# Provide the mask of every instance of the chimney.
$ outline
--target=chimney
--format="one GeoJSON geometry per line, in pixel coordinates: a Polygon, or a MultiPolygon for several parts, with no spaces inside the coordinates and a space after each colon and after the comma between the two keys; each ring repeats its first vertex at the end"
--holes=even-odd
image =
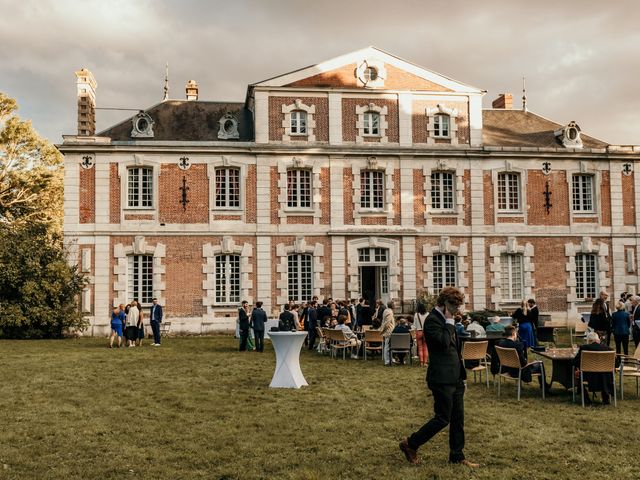
{"type": "Polygon", "coordinates": [[[492,103],[492,107],[495,109],[513,109],[513,98],[511,93],[503,93],[498,96],[492,103]]]}
{"type": "Polygon", "coordinates": [[[198,100],[198,86],[196,81],[194,80],[189,80],[186,85],[186,99],[190,101],[193,100],[198,100]]]}
{"type": "Polygon", "coordinates": [[[83,68],[75,73],[77,80],[77,136],[91,136],[95,135],[95,113],[96,95],[97,83],[93,75],[89,70],[83,68]]]}

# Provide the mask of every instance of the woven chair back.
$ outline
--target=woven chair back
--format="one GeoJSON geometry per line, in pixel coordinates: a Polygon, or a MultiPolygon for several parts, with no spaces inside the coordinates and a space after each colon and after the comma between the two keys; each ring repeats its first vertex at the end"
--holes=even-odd
{"type": "Polygon", "coordinates": [[[484,341],[476,342],[467,341],[463,343],[462,356],[463,360],[478,360],[485,359],[487,351],[488,345],[488,341],[484,341]]]}
{"type": "Polygon", "coordinates": [[[382,342],[383,338],[380,331],[374,330],[368,330],[364,332],[364,334],[365,342],[369,343],[370,342],[382,342]]]}
{"type": "Polygon", "coordinates": [[[406,350],[410,349],[410,345],[411,337],[410,333],[392,333],[390,337],[390,349],[406,349],[406,350]]]}
{"type": "Polygon", "coordinates": [[[581,354],[581,364],[580,369],[582,372],[601,373],[605,373],[612,372],[615,368],[615,361],[616,351],[583,351],[581,354]]]}
{"type": "Polygon", "coordinates": [[[516,349],[512,348],[505,348],[497,346],[495,348],[499,358],[500,364],[505,367],[512,368],[521,368],[520,360],[517,353],[516,349]]]}

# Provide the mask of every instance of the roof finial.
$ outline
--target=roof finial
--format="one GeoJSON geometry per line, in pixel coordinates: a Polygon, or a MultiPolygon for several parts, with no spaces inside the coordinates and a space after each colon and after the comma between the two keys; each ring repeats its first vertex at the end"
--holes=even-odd
{"type": "Polygon", "coordinates": [[[169,99],[169,77],[168,79],[169,72],[169,68],[168,63],[167,61],[165,68],[164,90],[164,96],[163,100],[165,100],[165,101],[169,99]]]}
{"type": "Polygon", "coordinates": [[[524,75],[522,78],[523,84],[523,88],[522,105],[522,109],[525,113],[526,112],[528,111],[527,107],[526,88],[526,78],[524,75]]]}

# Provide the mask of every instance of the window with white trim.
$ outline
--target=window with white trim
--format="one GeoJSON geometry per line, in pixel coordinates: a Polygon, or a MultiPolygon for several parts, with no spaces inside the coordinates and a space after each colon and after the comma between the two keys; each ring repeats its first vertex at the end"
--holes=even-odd
{"type": "Polygon", "coordinates": [[[384,172],[373,170],[364,170],[360,172],[361,182],[361,208],[376,209],[384,209],[384,172]]]}
{"type": "Polygon", "coordinates": [[[449,286],[456,286],[457,282],[457,269],[456,265],[457,257],[451,254],[437,254],[433,256],[433,286],[435,294],[439,293],[442,288],[449,286]]]}
{"type": "Polygon", "coordinates": [[[572,189],[573,211],[580,212],[594,212],[593,197],[593,187],[594,175],[572,175],[572,189]]]}
{"type": "Polygon", "coordinates": [[[215,171],[215,206],[219,208],[240,208],[240,169],[236,168],[217,168],[215,171]]]}
{"type": "Polygon", "coordinates": [[[290,125],[291,128],[290,133],[292,135],[307,135],[307,112],[302,110],[291,110],[290,125]]]}
{"type": "Polygon", "coordinates": [[[520,198],[520,173],[503,172],[498,174],[497,183],[498,181],[498,210],[504,212],[520,211],[520,207],[521,203],[520,198]]]}
{"type": "Polygon", "coordinates": [[[287,172],[287,207],[294,208],[311,208],[312,177],[312,171],[305,169],[289,169],[287,172]]]}
{"type": "Polygon", "coordinates": [[[127,289],[128,301],[136,299],[144,306],[151,305],[153,296],[153,256],[149,255],[129,255],[127,258],[127,289]]]}
{"type": "Polygon", "coordinates": [[[131,208],[153,208],[153,168],[147,167],[132,167],[127,169],[127,205],[131,208]]]}
{"type": "Polygon", "coordinates": [[[580,300],[595,299],[598,291],[597,278],[597,258],[595,254],[576,254],[575,259],[576,271],[575,269],[576,287],[576,297],[580,300]]]}
{"type": "Polygon", "coordinates": [[[363,118],[363,128],[364,126],[363,134],[371,136],[378,136],[380,133],[379,125],[380,127],[380,114],[376,112],[369,111],[364,113],[363,118]]]}
{"type": "Polygon", "coordinates": [[[501,296],[503,301],[521,301],[524,296],[524,292],[523,287],[524,283],[523,268],[523,255],[519,254],[502,254],[500,257],[501,271],[501,296]]]}
{"type": "Polygon", "coordinates": [[[236,304],[240,302],[240,255],[215,255],[215,298],[216,304],[236,304]]]}
{"type": "Polygon", "coordinates": [[[431,175],[431,207],[435,210],[452,210],[454,207],[454,174],[450,172],[433,172],[431,175]]]}
{"type": "Polygon", "coordinates": [[[313,256],[309,254],[290,254],[287,259],[288,269],[288,295],[289,299],[299,302],[311,301],[313,294],[313,256]]]}
{"type": "Polygon", "coordinates": [[[387,264],[388,260],[388,249],[384,248],[376,247],[371,248],[364,248],[358,249],[358,257],[360,263],[376,263],[387,264]]]}
{"type": "Polygon", "coordinates": [[[439,138],[448,138],[450,130],[450,119],[449,115],[442,114],[434,115],[434,131],[433,136],[439,138]]]}

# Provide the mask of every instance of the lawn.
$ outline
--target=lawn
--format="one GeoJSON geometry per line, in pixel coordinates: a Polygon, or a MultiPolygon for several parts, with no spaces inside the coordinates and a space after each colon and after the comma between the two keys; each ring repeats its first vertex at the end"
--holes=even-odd
{"type": "Polygon", "coordinates": [[[626,387],[627,398],[616,407],[581,407],[557,386],[553,397],[542,402],[535,387],[525,386],[522,402],[516,402],[514,386],[509,385],[500,399],[484,385],[470,383],[466,399],[467,457],[484,464],[477,472],[447,464],[448,434],[442,433],[420,451],[424,465],[409,467],[397,446],[399,439],[420,425],[432,413],[432,400],[425,389],[424,372],[419,366],[384,368],[379,361],[336,360],[303,350],[300,364],[310,386],[297,390],[268,389],[276,360],[269,341],[265,354],[235,351],[237,342],[229,337],[167,338],[161,348],[107,349],[105,340],[87,339],[52,341],[0,341],[0,479],[116,479],[127,478],[180,479],[432,479],[443,478],[513,479],[638,478],[637,433],[640,404],[631,381],[626,387]]]}

